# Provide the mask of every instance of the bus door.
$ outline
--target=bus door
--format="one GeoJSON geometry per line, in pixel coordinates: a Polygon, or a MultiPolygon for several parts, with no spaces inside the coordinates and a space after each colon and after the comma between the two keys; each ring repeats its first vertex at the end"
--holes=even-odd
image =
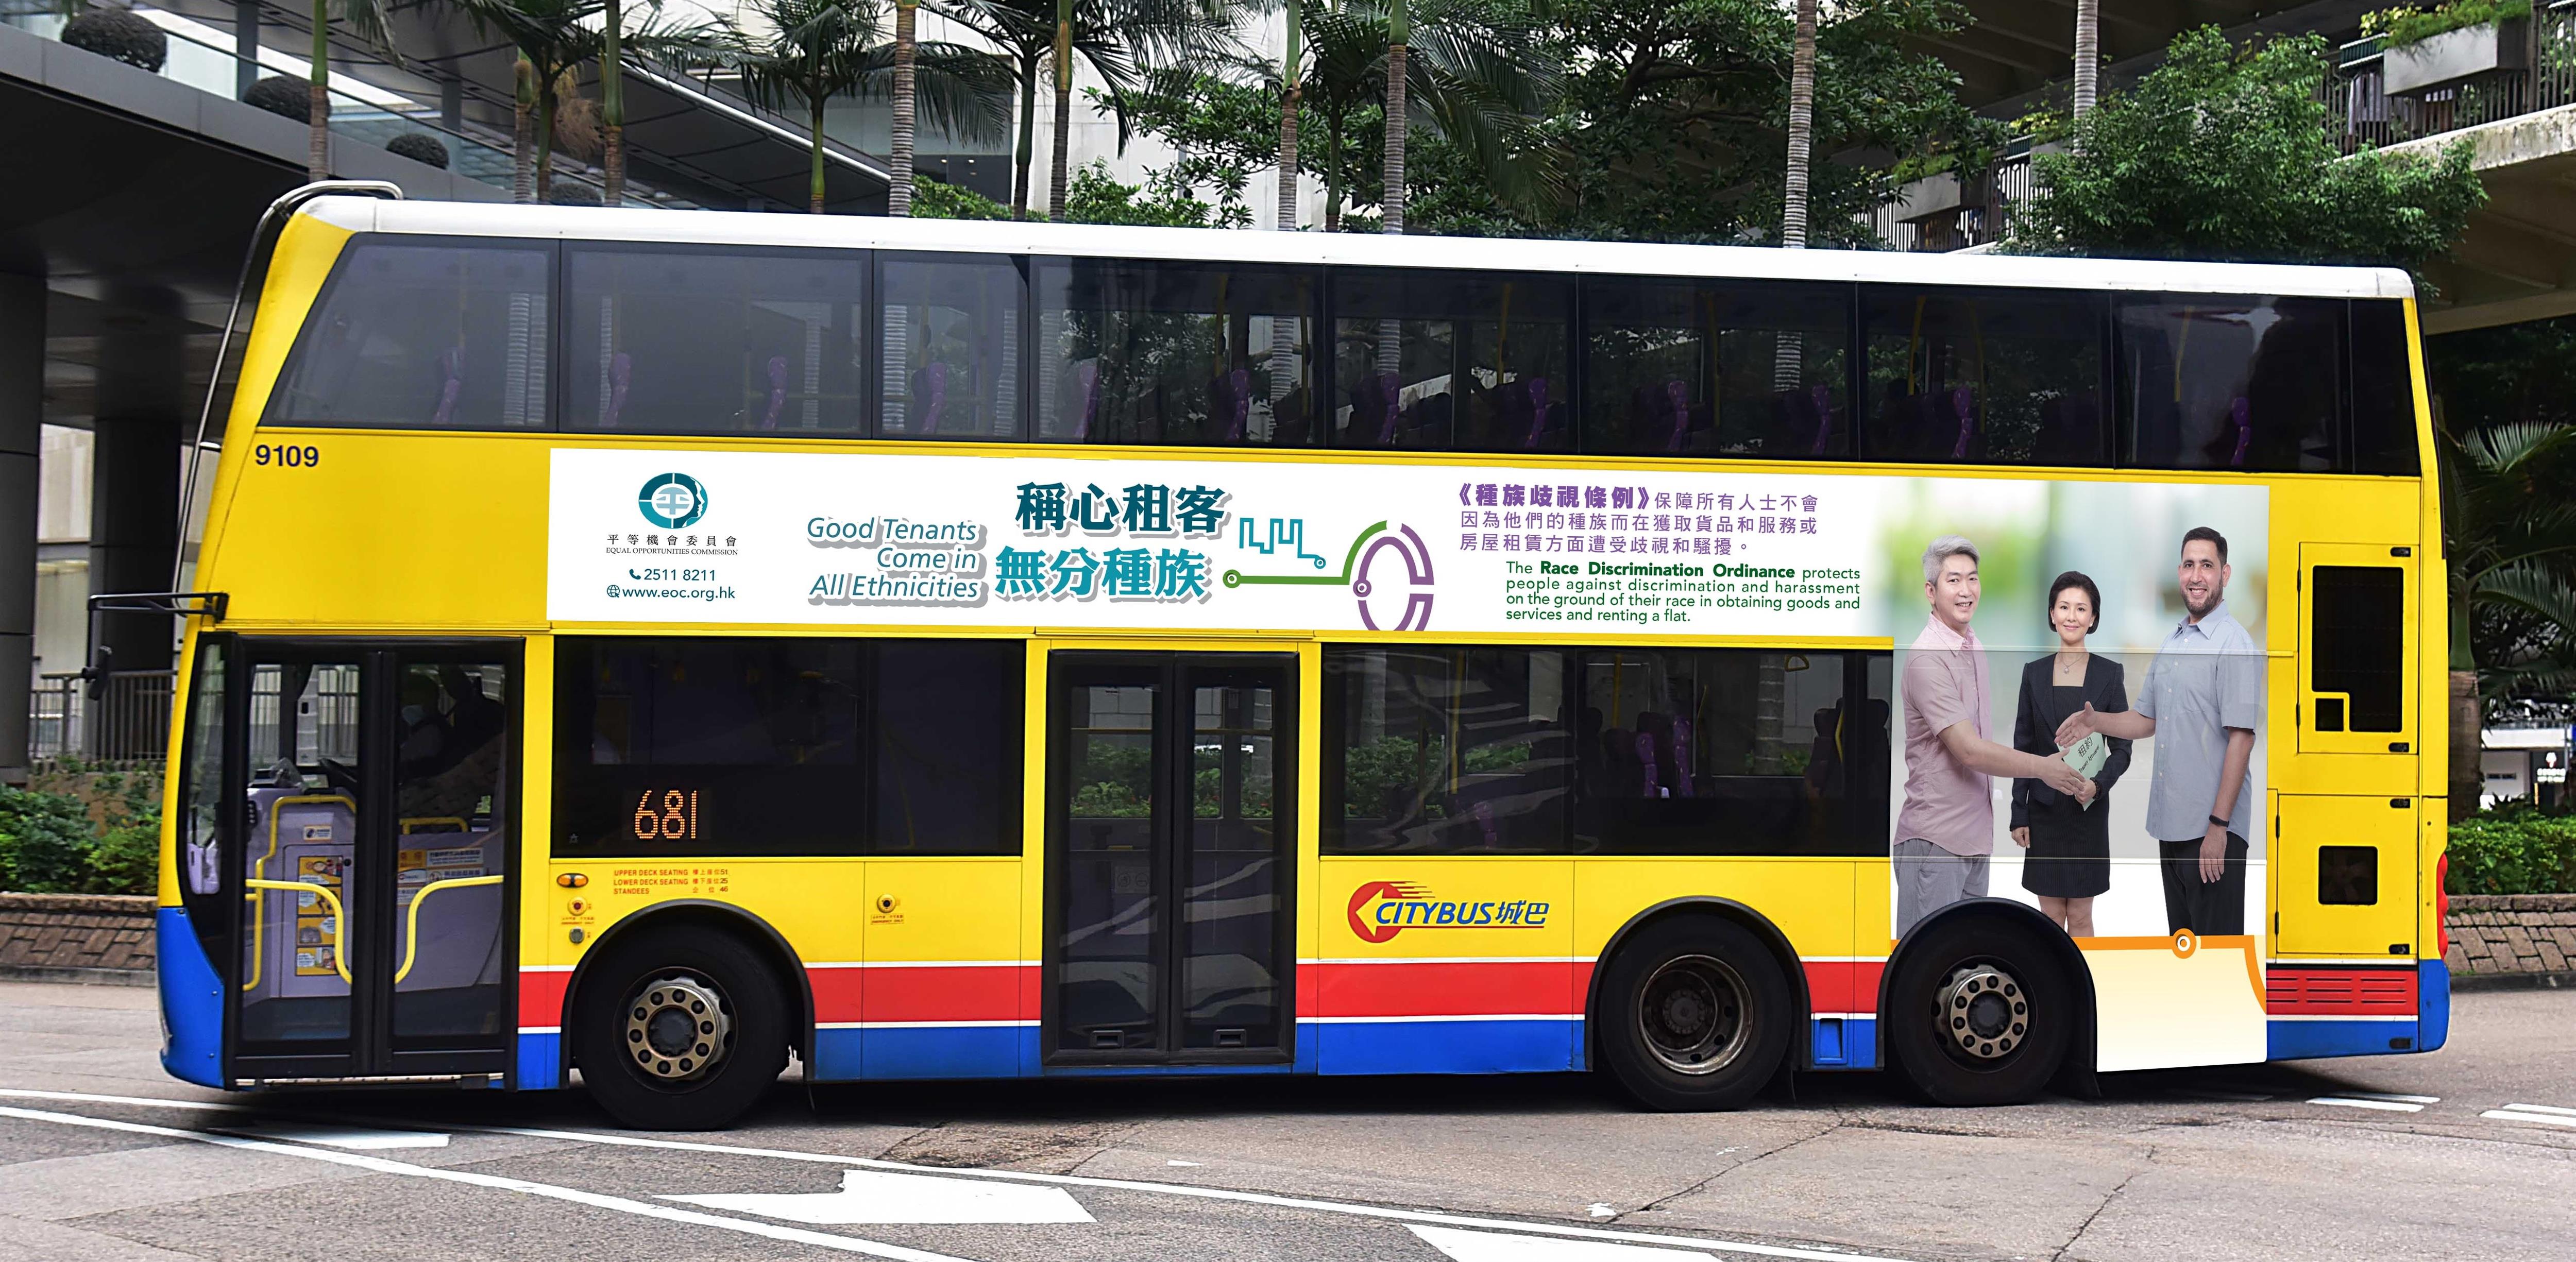
{"type": "Polygon", "coordinates": [[[1047,910],[1042,1043],[1048,1065],[1277,1063],[1293,1054],[1295,828],[1298,658],[1290,653],[1124,653],[1057,651],[1049,656],[1047,910]]]}
{"type": "Polygon", "coordinates": [[[507,879],[512,845],[518,643],[307,642],[246,637],[238,641],[223,694],[232,703],[224,773],[234,799],[212,878],[237,887],[226,1058],[231,1081],[465,1076],[502,1072],[509,1038],[512,934],[507,879]]]}
{"type": "Polygon", "coordinates": [[[2407,546],[2308,543],[2300,546],[2297,751],[2306,771],[2302,783],[2331,791],[2282,795],[2278,800],[2274,861],[2275,955],[2386,961],[2412,974],[2417,920],[2418,836],[2418,710],[2415,561],[2407,546]]]}

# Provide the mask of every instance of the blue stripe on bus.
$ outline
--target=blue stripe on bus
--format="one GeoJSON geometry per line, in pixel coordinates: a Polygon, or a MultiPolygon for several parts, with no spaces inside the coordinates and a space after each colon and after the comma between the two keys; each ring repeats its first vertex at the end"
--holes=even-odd
{"type": "Polygon", "coordinates": [[[1584,1024],[1579,1018],[1527,1019],[1330,1022],[1315,1026],[1318,1064],[1321,1073],[1341,1075],[1375,1074],[1560,1072],[1579,1068],[1584,1024]]]}
{"type": "Polygon", "coordinates": [[[1877,1035],[1874,1017],[1819,1017],[1811,1019],[1810,1067],[1822,1070],[1854,1070],[1875,1068],[1877,1064],[1877,1035]]]}
{"type": "Polygon", "coordinates": [[[2268,1023],[2268,1059],[2276,1060],[2395,1054],[2416,1051],[2417,1020],[2328,1019],[2311,1021],[2273,1020],[2268,1023]],[[2404,1046],[2391,1046],[2392,1040],[2403,1040],[2404,1046]]]}
{"type": "Polygon", "coordinates": [[[2419,970],[2417,1051],[2429,1052],[2439,1049],[2446,1044],[2450,1018],[2451,983],[2446,961],[2436,959],[2423,961],[2419,970]]]}
{"type": "Polygon", "coordinates": [[[1036,1026],[924,1026],[920,1027],[829,1028],[816,1030],[814,1075],[820,1081],[1011,1078],[1023,1075],[1023,1065],[1035,1063],[1036,1026]]]}
{"type": "Polygon", "coordinates": [[[161,1061],[168,1073],[186,1082],[217,1088],[224,1087],[220,1061],[223,1010],[221,984],[196,935],[183,907],[160,907],[155,916],[157,973],[165,1030],[161,1061]]]}
{"type": "Polygon", "coordinates": [[[534,1032],[522,1031],[518,1036],[516,1066],[511,1085],[515,1090],[548,1090],[562,1088],[561,1065],[561,1034],[552,1031],[534,1032]]]}

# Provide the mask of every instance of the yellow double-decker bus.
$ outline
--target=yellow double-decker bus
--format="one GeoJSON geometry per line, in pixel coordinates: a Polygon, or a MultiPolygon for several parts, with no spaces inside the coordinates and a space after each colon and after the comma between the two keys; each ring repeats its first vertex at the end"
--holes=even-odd
{"type": "Polygon", "coordinates": [[[2444,582],[2410,284],[2388,271],[461,205],[320,194],[295,204],[266,254],[186,619],[159,923],[168,1071],[207,1086],[436,1081],[519,1091],[582,1085],[630,1125],[721,1126],[795,1065],[809,1080],[1605,1070],[1652,1108],[1731,1108],[1783,1071],[1893,1069],[1941,1103],[2007,1102],[2096,1072],[2435,1049],[2448,1023],[2440,927],[2444,582]]]}

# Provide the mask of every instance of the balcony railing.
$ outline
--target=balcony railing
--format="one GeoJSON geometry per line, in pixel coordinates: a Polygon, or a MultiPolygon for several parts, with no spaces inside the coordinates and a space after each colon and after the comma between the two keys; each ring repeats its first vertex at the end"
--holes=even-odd
{"type": "MultiPolygon", "coordinates": [[[[2576,103],[2576,0],[2558,0],[2543,7],[2521,28],[2526,42],[2514,67],[2494,70],[2431,90],[2391,95],[2386,90],[2386,51],[2376,38],[2344,46],[2323,88],[2328,136],[2343,154],[2435,136],[2576,103]]],[[[2009,146],[1988,171],[1969,175],[1947,174],[1909,183],[1896,200],[1874,212],[1872,227],[1892,248],[1909,251],[1948,251],[1992,243],[2003,237],[2016,206],[2034,193],[2033,153],[2045,149],[2024,138],[2009,146]]]]}
{"type": "Polygon", "coordinates": [[[168,670],[111,673],[98,696],[89,696],[84,678],[77,674],[40,674],[30,695],[29,757],[39,760],[69,757],[98,762],[160,762],[166,756],[175,675],[168,670]]]}

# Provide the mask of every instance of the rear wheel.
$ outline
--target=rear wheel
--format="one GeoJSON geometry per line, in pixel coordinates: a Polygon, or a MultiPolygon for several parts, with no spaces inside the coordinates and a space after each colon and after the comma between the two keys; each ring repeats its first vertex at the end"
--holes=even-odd
{"type": "Polygon", "coordinates": [[[761,954],[735,937],[703,931],[655,931],[615,944],[586,970],[575,1010],[574,1057],[594,1098],[620,1123],[636,1129],[713,1129],[725,1126],[754,1104],[784,1068],[787,1039],[786,995],[761,954]]]}
{"type": "Polygon", "coordinates": [[[1621,945],[1602,981],[1597,1044],[1607,1067],[1627,1091],[1649,1107],[1671,1111],[1725,1110],[1740,1107],[1771,1078],[1786,1052],[1794,1007],[1788,984],[1770,951],[1753,932],[1731,921],[1712,917],[1682,917],[1647,925],[1621,945]]]}
{"type": "Polygon", "coordinates": [[[2033,932],[1983,919],[1935,926],[1921,942],[1910,946],[1891,983],[1888,1014],[1896,1060],[1912,1084],[1933,1103],[1956,1106],[2020,1103],[2035,1098],[2064,1064],[2082,1015],[2074,980],[2033,932]]]}

